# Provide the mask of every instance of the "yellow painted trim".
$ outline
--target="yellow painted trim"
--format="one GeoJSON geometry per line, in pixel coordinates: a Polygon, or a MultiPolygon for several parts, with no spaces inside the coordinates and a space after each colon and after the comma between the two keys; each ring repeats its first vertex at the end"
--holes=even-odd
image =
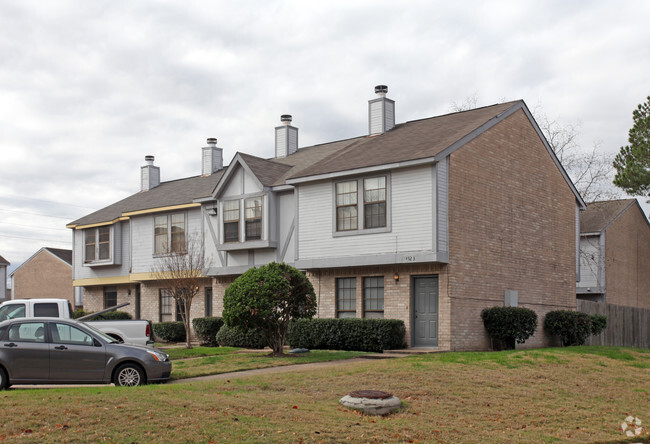
{"type": "Polygon", "coordinates": [[[132,216],[153,213],[178,210],[181,209],[200,207],[202,205],[199,203],[189,203],[191,204],[186,204],[171,206],[154,208],[145,210],[141,210],[130,212],[123,213],[123,216],[132,216]]]}
{"type": "Polygon", "coordinates": [[[111,221],[102,222],[93,224],[81,225],[74,225],[72,224],[66,225],[66,228],[73,228],[76,230],[84,229],[102,226],[111,225],[117,222],[122,221],[129,220],[129,217],[125,217],[123,216],[115,219],[111,221]]]}
{"type": "Polygon", "coordinates": [[[147,272],[143,273],[134,273],[130,275],[131,280],[134,281],[142,281],[157,280],[153,272],[147,272]]]}
{"type": "Polygon", "coordinates": [[[95,278],[81,279],[73,280],[73,286],[78,287],[88,286],[107,285],[123,284],[132,282],[129,276],[113,276],[115,277],[95,278]]]}

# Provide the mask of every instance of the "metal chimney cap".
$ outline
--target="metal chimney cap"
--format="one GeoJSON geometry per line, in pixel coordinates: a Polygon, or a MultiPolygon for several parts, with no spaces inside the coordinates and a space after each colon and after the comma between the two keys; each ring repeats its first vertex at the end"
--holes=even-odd
{"type": "Polygon", "coordinates": [[[375,93],[378,94],[386,94],[388,91],[388,86],[384,85],[379,85],[375,86],[375,93]]]}
{"type": "Polygon", "coordinates": [[[153,162],[155,159],[156,158],[152,155],[146,155],[145,157],[145,161],[149,162],[153,162]]]}
{"type": "Polygon", "coordinates": [[[212,145],[216,145],[217,143],[217,138],[207,138],[207,144],[212,145]]]}
{"type": "Polygon", "coordinates": [[[292,121],[292,115],[287,114],[283,114],[282,116],[281,114],[281,122],[287,125],[291,123],[292,121]]]}

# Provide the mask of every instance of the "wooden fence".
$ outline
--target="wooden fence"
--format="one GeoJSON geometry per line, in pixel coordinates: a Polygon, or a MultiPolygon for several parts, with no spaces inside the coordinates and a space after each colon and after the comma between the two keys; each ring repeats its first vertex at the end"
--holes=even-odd
{"type": "Polygon", "coordinates": [[[577,300],[577,310],[589,314],[602,314],[607,316],[607,327],[599,336],[591,336],[586,340],[586,345],[623,346],[627,347],[650,348],[650,309],[637,308],[594,302],[583,300],[577,300]]]}

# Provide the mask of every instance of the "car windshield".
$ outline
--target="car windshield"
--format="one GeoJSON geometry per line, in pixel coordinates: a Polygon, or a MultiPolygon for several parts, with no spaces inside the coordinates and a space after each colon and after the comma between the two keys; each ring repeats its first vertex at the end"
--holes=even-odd
{"type": "Polygon", "coordinates": [[[0,306],[0,322],[10,319],[17,318],[21,318],[25,317],[25,304],[9,304],[8,305],[0,306]]]}
{"type": "Polygon", "coordinates": [[[93,326],[83,322],[79,322],[85,327],[90,330],[95,334],[105,341],[109,343],[118,343],[120,342],[111,337],[107,335],[93,326]]]}

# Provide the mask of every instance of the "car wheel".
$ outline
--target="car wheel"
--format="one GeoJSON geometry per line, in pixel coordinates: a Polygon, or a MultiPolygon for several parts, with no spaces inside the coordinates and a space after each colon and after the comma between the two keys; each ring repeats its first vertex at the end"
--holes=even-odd
{"type": "Polygon", "coordinates": [[[142,385],[146,383],[146,378],[142,369],[138,366],[134,364],[123,364],[116,370],[115,377],[115,385],[120,386],[137,386],[142,385]]]}
{"type": "Polygon", "coordinates": [[[6,373],[4,370],[5,369],[0,368],[0,390],[3,390],[9,387],[7,374],[6,373]]]}

